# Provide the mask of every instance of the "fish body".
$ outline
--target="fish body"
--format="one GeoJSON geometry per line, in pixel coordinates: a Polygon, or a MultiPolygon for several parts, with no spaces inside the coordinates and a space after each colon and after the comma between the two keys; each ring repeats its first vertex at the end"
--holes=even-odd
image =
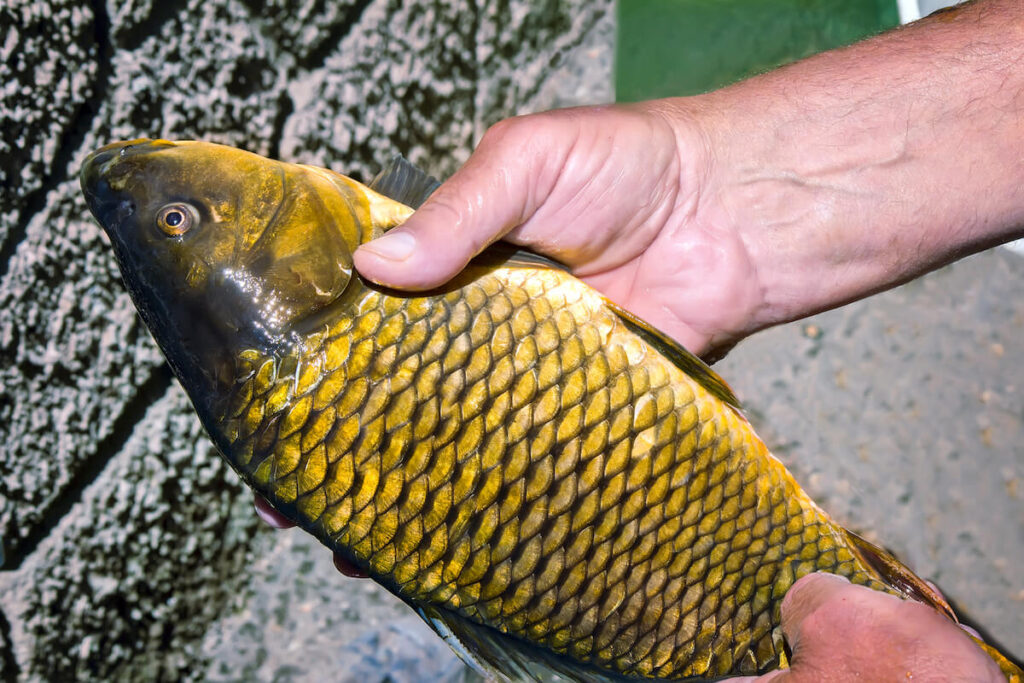
{"type": "MultiPolygon", "coordinates": [[[[221,453],[248,484],[279,510],[410,604],[448,641],[491,676],[528,680],[543,669],[573,680],[692,679],[760,672],[786,664],[779,624],[781,599],[796,579],[815,571],[828,571],[876,589],[920,599],[953,616],[943,599],[892,557],[839,526],[813,503],[752,430],[727,386],[695,357],[547,260],[500,246],[487,252],[447,286],[427,293],[400,293],[370,285],[351,270],[354,248],[405,219],[413,209],[343,176],[210,144],[136,140],[99,149],[86,163],[81,180],[91,208],[112,239],[127,287],[221,453]]],[[[395,194],[423,195],[423,182],[398,165],[375,185],[395,194]]]]}

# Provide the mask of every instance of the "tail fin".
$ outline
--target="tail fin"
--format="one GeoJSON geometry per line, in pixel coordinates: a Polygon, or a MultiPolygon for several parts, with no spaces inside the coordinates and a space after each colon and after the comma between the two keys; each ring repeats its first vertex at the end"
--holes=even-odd
{"type": "MultiPolygon", "coordinates": [[[[951,619],[956,623],[960,623],[952,608],[940,593],[905,566],[890,553],[852,532],[844,530],[853,549],[864,564],[872,569],[879,575],[880,579],[904,597],[928,604],[951,619]]],[[[1010,683],[1024,683],[1024,671],[1007,657],[993,647],[972,636],[975,641],[997,664],[1010,683]]]]}

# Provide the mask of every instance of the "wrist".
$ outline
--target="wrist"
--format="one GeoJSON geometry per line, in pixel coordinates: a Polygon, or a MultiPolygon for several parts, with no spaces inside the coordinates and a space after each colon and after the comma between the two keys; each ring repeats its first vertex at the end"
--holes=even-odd
{"type": "Polygon", "coordinates": [[[678,173],[679,200],[661,230],[660,254],[675,261],[673,284],[686,299],[686,322],[703,340],[699,352],[713,358],[732,347],[738,340],[766,326],[757,322],[765,306],[764,291],[751,258],[749,247],[732,217],[723,214],[717,198],[722,181],[731,174],[724,136],[718,124],[728,117],[721,109],[715,93],[696,97],[668,98],[641,104],[647,113],[667,123],[674,136],[678,173]]]}
{"type": "Polygon", "coordinates": [[[733,229],[744,244],[754,268],[761,299],[745,333],[842,304],[895,285],[959,257],[1018,236],[1024,223],[1020,143],[1024,138],[1015,95],[1024,85],[1008,52],[1021,53],[1022,13],[1014,4],[998,1],[962,10],[981,14],[922,23],[843,50],[827,53],[708,95],[678,101],[692,116],[709,149],[709,173],[702,181],[697,222],[733,229]]]}

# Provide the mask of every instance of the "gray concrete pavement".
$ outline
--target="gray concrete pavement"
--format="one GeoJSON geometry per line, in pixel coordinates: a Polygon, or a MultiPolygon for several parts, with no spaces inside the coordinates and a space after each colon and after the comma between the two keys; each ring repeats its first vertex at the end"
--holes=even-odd
{"type": "Polygon", "coordinates": [[[1024,257],[999,248],[970,258],[894,290],[803,321],[767,331],[744,342],[717,367],[733,384],[761,435],[821,506],[848,527],[885,546],[923,576],[936,582],[964,615],[976,621],[1010,651],[1024,656],[1024,431],[1024,257]]]}

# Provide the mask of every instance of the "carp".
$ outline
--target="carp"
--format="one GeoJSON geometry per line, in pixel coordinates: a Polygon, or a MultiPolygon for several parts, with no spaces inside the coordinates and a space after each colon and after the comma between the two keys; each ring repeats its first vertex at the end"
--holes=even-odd
{"type": "MultiPolygon", "coordinates": [[[[780,601],[796,579],[815,571],[833,572],[859,584],[927,603],[955,619],[945,599],[889,554],[836,524],[808,497],[752,430],[731,390],[709,367],[665,335],[610,302],[554,261],[500,243],[483,252],[451,283],[430,292],[400,293],[365,282],[352,268],[355,248],[405,220],[438,183],[398,157],[368,186],[329,170],[275,161],[211,143],[138,140],[109,145],[87,157],[80,178],[90,209],[110,238],[126,287],[218,450],[245,481],[275,508],[408,603],[478,671],[500,680],[533,680],[553,673],[572,681],[683,680],[757,673],[787,664],[780,626],[780,601]]],[[[1009,678],[1020,680],[1021,671],[989,647],[1009,678]]]]}

